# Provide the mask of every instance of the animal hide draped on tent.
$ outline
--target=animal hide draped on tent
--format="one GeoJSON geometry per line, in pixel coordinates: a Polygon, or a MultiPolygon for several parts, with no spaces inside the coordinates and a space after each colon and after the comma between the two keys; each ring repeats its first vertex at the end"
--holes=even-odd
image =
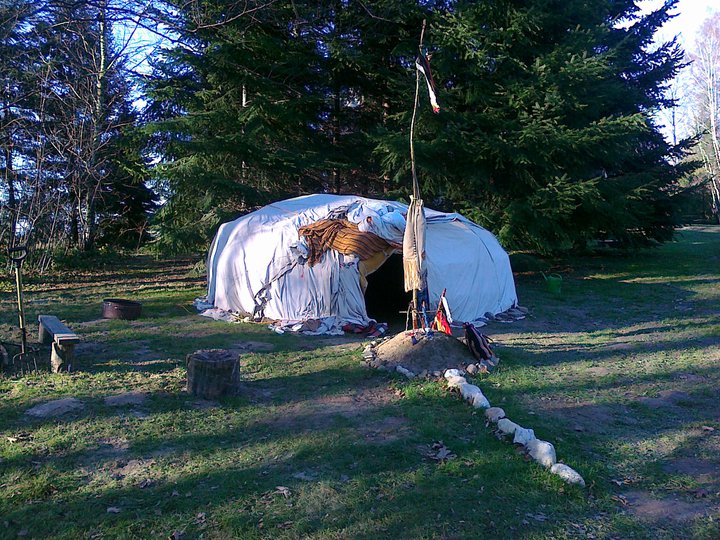
{"type": "MultiPolygon", "coordinates": [[[[276,202],[221,226],[211,246],[208,257],[208,302],[220,309],[290,322],[334,318],[337,328],[346,323],[367,324],[369,320],[366,310],[361,273],[367,254],[352,253],[353,248],[343,248],[344,253],[330,247],[315,255],[314,265],[309,264],[312,248],[298,230],[328,219],[342,219],[359,226],[359,231],[371,231],[383,242],[371,247],[379,252],[369,260],[383,261],[393,250],[400,253],[399,234],[409,207],[399,202],[374,200],[360,197],[317,194],[276,202]]],[[[455,321],[473,321],[489,312],[497,314],[518,303],[508,255],[491,233],[460,215],[426,209],[425,265],[430,303],[434,310],[445,287],[455,321]]]]}

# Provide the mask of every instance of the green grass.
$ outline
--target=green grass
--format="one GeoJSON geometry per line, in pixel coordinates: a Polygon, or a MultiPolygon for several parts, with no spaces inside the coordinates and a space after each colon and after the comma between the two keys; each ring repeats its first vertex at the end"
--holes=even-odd
{"type": "MultiPolygon", "coordinates": [[[[720,315],[720,228],[696,228],[682,231],[677,242],[637,254],[559,261],[550,271],[563,274],[562,295],[549,294],[538,271],[525,271],[516,277],[521,304],[531,308],[532,317],[510,325],[493,324],[486,329],[498,344],[500,368],[476,381],[494,405],[502,406],[512,419],[555,444],[559,459],[579,470],[589,487],[568,486],[494,436],[482,417],[439,383],[404,379],[363,367],[360,341],[276,335],[260,325],[222,323],[196,316],[191,301],[203,293],[203,282],[191,275],[193,261],[133,260],[117,269],[26,280],[26,312],[33,329],[39,313],[56,314],[83,336],[71,374],[0,378],[0,538],[167,538],[177,530],[187,538],[525,538],[717,538],[720,501],[720,315]],[[201,348],[230,348],[246,341],[269,342],[275,349],[242,355],[243,387],[240,395],[205,404],[184,393],[184,355],[201,348]],[[101,300],[112,296],[143,301],[143,317],[135,322],[100,320],[101,300]],[[82,400],[84,409],[53,419],[33,419],[23,413],[35,403],[71,396],[82,400]],[[148,393],[143,404],[117,407],[104,403],[107,396],[132,390],[148,393]],[[457,457],[439,464],[426,455],[435,441],[442,441],[457,457]],[[640,503],[624,504],[638,495],[647,503],[669,504],[675,515],[659,518],[640,503]]],[[[0,338],[18,340],[12,281],[0,282],[0,338]]]]}

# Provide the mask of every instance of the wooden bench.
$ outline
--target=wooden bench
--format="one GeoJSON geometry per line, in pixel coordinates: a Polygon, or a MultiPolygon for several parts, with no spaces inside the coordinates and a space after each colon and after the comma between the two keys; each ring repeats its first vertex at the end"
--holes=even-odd
{"type": "Polygon", "coordinates": [[[56,373],[68,368],[74,357],[74,345],[80,341],[80,337],[58,319],[58,317],[49,315],[39,315],[38,341],[43,344],[52,344],[51,361],[51,370],[56,373]]]}

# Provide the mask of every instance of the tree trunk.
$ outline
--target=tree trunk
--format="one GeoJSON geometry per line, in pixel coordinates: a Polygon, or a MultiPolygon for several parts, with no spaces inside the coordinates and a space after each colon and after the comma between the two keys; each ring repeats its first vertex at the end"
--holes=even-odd
{"type": "Polygon", "coordinates": [[[187,391],[196,396],[206,399],[215,399],[223,395],[230,394],[236,391],[239,380],[239,367],[238,356],[222,349],[209,349],[197,351],[188,355],[186,359],[187,371],[187,391]]]}

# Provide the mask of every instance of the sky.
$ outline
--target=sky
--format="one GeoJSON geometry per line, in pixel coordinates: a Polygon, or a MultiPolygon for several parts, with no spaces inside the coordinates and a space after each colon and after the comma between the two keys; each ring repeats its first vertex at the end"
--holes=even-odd
{"type": "MultiPolygon", "coordinates": [[[[678,15],[663,27],[658,36],[660,40],[664,41],[677,35],[685,48],[687,49],[691,48],[694,42],[695,36],[701,24],[707,17],[716,12],[720,12],[720,0],[680,0],[674,11],[678,15]]],[[[640,0],[637,4],[646,12],[653,11],[663,5],[666,0],[640,0]]]]}
{"type": "MultiPolygon", "coordinates": [[[[680,0],[673,12],[676,16],[663,26],[656,36],[656,41],[660,43],[665,42],[677,36],[680,44],[686,51],[693,51],[696,37],[703,22],[712,14],[720,11],[720,0],[680,0]]],[[[691,135],[695,129],[691,126],[690,116],[683,113],[690,105],[691,99],[687,93],[689,75],[687,67],[678,75],[678,81],[675,86],[680,104],[676,110],[676,129],[675,134],[670,127],[672,115],[670,111],[662,111],[654,117],[666,139],[672,142],[675,136],[681,138],[691,135]]],[[[645,12],[651,12],[662,6],[665,0],[638,0],[637,5],[645,12]]]]}

